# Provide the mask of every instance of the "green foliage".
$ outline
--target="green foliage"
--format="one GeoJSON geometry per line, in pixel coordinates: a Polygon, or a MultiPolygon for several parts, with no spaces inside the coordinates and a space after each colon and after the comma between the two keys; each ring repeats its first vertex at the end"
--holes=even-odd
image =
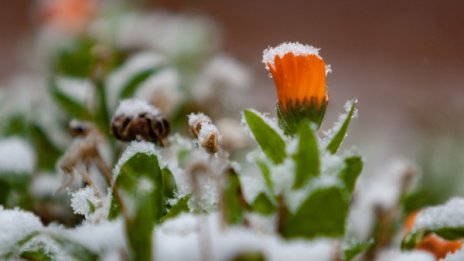
{"type": "Polygon", "coordinates": [[[243,195],[239,178],[237,174],[234,170],[230,169],[226,174],[226,181],[225,188],[223,194],[222,203],[224,219],[230,224],[238,224],[243,222],[243,216],[246,208],[245,201],[243,195]]]}
{"type": "Polygon", "coordinates": [[[123,99],[124,98],[128,98],[133,96],[140,85],[143,82],[160,69],[158,68],[150,68],[141,71],[136,74],[126,82],[125,86],[122,89],[119,96],[123,99]]]}
{"type": "Polygon", "coordinates": [[[231,259],[230,261],[264,261],[266,260],[264,254],[260,252],[246,252],[238,255],[231,259]]]}
{"type": "Polygon", "coordinates": [[[334,135],[328,144],[326,148],[330,153],[335,154],[341,145],[345,137],[350,123],[356,109],[356,102],[357,101],[353,100],[351,102],[351,106],[349,111],[340,127],[336,130],[334,135]]]}
{"type": "Polygon", "coordinates": [[[375,243],[373,239],[369,239],[371,240],[357,242],[343,247],[343,260],[346,261],[350,261],[354,259],[359,255],[371,248],[374,244],[375,243]]]}
{"type": "Polygon", "coordinates": [[[83,104],[73,98],[62,92],[53,80],[50,84],[50,92],[53,97],[58,105],[63,109],[63,111],[71,117],[84,120],[90,120],[92,117],[91,112],[86,108],[85,104],[83,104]]]}
{"type": "Polygon", "coordinates": [[[61,74],[74,77],[78,77],[83,78],[91,76],[95,60],[94,55],[92,51],[95,45],[94,41],[88,38],[84,38],[73,42],[70,42],[65,45],[58,51],[56,56],[54,60],[54,68],[57,74],[61,74]]]}
{"type": "Polygon", "coordinates": [[[160,223],[162,223],[167,220],[170,219],[174,218],[178,216],[183,213],[188,213],[189,211],[188,203],[191,197],[190,194],[179,199],[174,205],[170,207],[166,215],[165,215],[161,218],[160,223]]]}
{"type": "Polygon", "coordinates": [[[116,178],[113,190],[113,195],[119,194],[121,197],[120,208],[123,213],[126,224],[126,231],[131,252],[131,256],[133,260],[152,260],[152,234],[155,224],[159,222],[164,212],[165,205],[164,201],[163,180],[163,176],[156,155],[141,153],[136,153],[123,164],[116,178]],[[131,212],[126,206],[130,205],[131,212]]]}
{"type": "Polygon", "coordinates": [[[265,154],[270,160],[276,164],[279,164],[283,162],[286,156],[286,144],[283,138],[279,135],[277,131],[270,126],[259,114],[252,110],[245,110],[244,115],[246,122],[257,142],[265,154]]]}
{"type": "Polygon", "coordinates": [[[285,237],[290,238],[305,238],[309,239],[317,237],[338,237],[343,236],[345,229],[345,224],[348,212],[349,202],[349,197],[347,191],[343,188],[336,186],[327,187],[317,188],[311,193],[306,198],[295,212],[290,214],[283,231],[285,237]]]}
{"type": "Polygon", "coordinates": [[[353,192],[357,179],[361,173],[363,168],[363,162],[361,157],[357,156],[351,156],[344,159],[345,166],[343,170],[341,171],[340,176],[349,192],[353,192]]]}
{"type": "Polygon", "coordinates": [[[254,212],[264,215],[271,215],[275,212],[277,208],[274,203],[269,197],[266,193],[262,192],[258,194],[254,200],[251,205],[251,210],[254,212]]]}
{"type": "Polygon", "coordinates": [[[294,183],[293,185],[295,189],[301,188],[303,186],[312,178],[319,176],[320,172],[320,161],[318,145],[316,136],[311,128],[308,123],[302,123],[299,128],[298,135],[299,140],[298,145],[297,152],[293,155],[295,162],[296,167],[294,183]]]}
{"type": "Polygon", "coordinates": [[[274,188],[274,185],[271,178],[271,173],[269,167],[263,160],[257,160],[256,163],[261,171],[261,172],[267,188],[270,192],[272,192],[274,188]]]}

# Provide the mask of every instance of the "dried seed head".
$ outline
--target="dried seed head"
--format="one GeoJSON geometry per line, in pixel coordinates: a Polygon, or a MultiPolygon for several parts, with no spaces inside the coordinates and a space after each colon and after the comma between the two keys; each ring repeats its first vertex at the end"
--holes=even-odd
{"type": "Polygon", "coordinates": [[[216,127],[212,123],[206,122],[202,122],[200,125],[200,132],[198,138],[199,143],[201,147],[211,154],[217,153],[219,150],[219,133],[216,127]]]}
{"type": "Polygon", "coordinates": [[[202,113],[190,113],[192,114],[188,115],[188,119],[189,129],[192,136],[197,139],[199,138],[200,133],[202,125],[202,123],[208,123],[212,124],[212,122],[210,118],[204,114],[202,113]]]}

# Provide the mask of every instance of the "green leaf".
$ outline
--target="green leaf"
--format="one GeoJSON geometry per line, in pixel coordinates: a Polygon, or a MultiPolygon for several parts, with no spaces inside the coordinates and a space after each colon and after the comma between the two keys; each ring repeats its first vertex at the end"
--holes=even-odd
{"type": "Polygon", "coordinates": [[[26,251],[22,253],[21,253],[20,257],[23,259],[33,261],[51,261],[53,260],[49,257],[44,249],[38,249],[40,250],[32,251],[26,251]]]}
{"type": "Polygon", "coordinates": [[[356,109],[356,101],[352,99],[350,109],[346,117],[343,121],[343,125],[342,123],[337,131],[336,129],[334,135],[328,144],[326,148],[331,154],[335,154],[341,145],[345,137],[351,120],[353,116],[356,109]]]}
{"type": "Polygon", "coordinates": [[[300,188],[306,184],[312,178],[319,176],[320,172],[320,163],[319,152],[316,135],[308,123],[303,122],[300,126],[298,131],[299,137],[299,141],[297,150],[293,157],[295,161],[296,168],[295,173],[295,178],[293,186],[295,189],[300,188]]]}
{"type": "Polygon", "coordinates": [[[132,97],[136,91],[140,84],[150,77],[156,71],[160,69],[158,68],[150,68],[141,71],[136,74],[131,78],[128,80],[126,84],[122,89],[119,96],[122,99],[132,97]]]}
{"type": "Polygon", "coordinates": [[[309,239],[317,237],[338,237],[343,235],[345,231],[345,225],[348,212],[349,202],[348,194],[346,190],[337,186],[328,187],[318,188],[313,191],[308,196],[302,203],[295,213],[291,214],[287,220],[283,232],[285,237],[290,238],[305,238],[309,239]]]}
{"type": "Polygon", "coordinates": [[[340,176],[349,192],[353,192],[357,179],[361,173],[363,168],[363,162],[361,157],[357,156],[352,156],[345,159],[345,168],[341,171],[340,176]]]}
{"type": "Polygon", "coordinates": [[[68,95],[64,93],[57,87],[55,82],[52,82],[50,86],[50,91],[53,97],[59,106],[70,116],[78,119],[87,120],[91,120],[91,114],[85,106],[85,105],[76,100],[72,97],[66,96],[68,95]]]}
{"type": "Polygon", "coordinates": [[[178,200],[169,210],[168,213],[161,218],[160,223],[162,223],[169,219],[171,219],[178,216],[182,213],[188,213],[189,211],[188,203],[190,199],[190,195],[187,195],[178,200]]]}
{"type": "Polygon", "coordinates": [[[286,145],[284,139],[279,135],[277,131],[270,126],[259,114],[252,110],[244,110],[244,116],[248,126],[256,140],[259,145],[267,157],[276,164],[280,164],[285,160],[286,154],[286,145]]]}
{"type": "Polygon", "coordinates": [[[267,188],[270,192],[273,192],[274,186],[274,185],[271,178],[271,173],[269,168],[266,163],[262,160],[257,160],[256,162],[261,171],[261,172],[267,188]]]}
{"type": "Polygon", "coordinates": [[[242,222],[246,206],[243,195],[238,175],[231,168],[226,174],[226,183],[222,199],[222,204],[224,219],[230,224],[238,224],[242,222]]]}
{"type": "Polygon", "coordinates": [[[134,155],[123,164],[116,178],[113,190],[121,195],[124,206],[130,206],[130,210],[127,208],[119,208],[125,212],[124,215],[126,226],[126,231],[130,248],[131,258],[134,260],[152,260],[152,234],[155,224],[159,222],[165,210],[164,199],[162,174],[157,157],[153,154],[148,154],[140,152],[134,155]]]}
{"type": "Polygon", "coordinates": [[[236,256],[229,261],[265,261],[266,259],[263,253],[259,252],[250,252],[252,251],[248,252],[241,253],[236,256]]]}
{"type": "Polygon", "coordinates": [[[91,76],[94,65],[95,59],[92,50],[95,44],[94,41],[88,38],[79,39],[68,44],[60,49],[57,54],[54,58],[54,68],[56,73],[65,75],[70,76],[82,78],[87,78],[91,76]]]}
{"type": "Polygon", "coordinates": [[[263,215],[271,215],[275,212],[277,208],[275,205],[263,191],[256,196],[251,206],[252,211],[263,215]]]}
{"type": "Polygon", "coordinates": [[[171,171],[167,168],[163,168],[162,171],[162,178],[163,184],[164,198],[167,199],[173,198],[177,189],[177,188],[174,177],[171,171]]]}
{"type": "Polygon", "coordinates": [[[374,241],[375,240],[371,239],[367,241],[365,241],[357,242],[344,247],[343,249],[344,261],[350,261],[352,260],[362,253],[366,251],[374,245],[374,241]]]}

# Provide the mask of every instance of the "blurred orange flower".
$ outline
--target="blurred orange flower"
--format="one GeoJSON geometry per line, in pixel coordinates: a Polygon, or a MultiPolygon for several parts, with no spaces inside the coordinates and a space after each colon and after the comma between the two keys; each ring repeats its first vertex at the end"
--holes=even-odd
{"type": "MultiPolygon", "coordinates": [[[[446,257],[448,253],[453,253],[458,250],[462,248],[462,242],[457,240],[453,241],[444,239],[434,234],[429,234],[422,239],[416,246],[416,249],[426,251],[434,255],[437,259],[441,259],[446,257]]],[[[414,225],[418,212],[412,212],[407,218],[405,222],[405,233],[409,233],[412,229],[414,225]]]]}
{"type": "Polygon", "coordinates": [[[42,20],[47,24],[55,27],[66,32],[81,32],[89,22],[95,17],[97,9],[97,0],[42,0],[40,8],[40,15],[42,20]]]}
{"type": "Polygon", "coordinates": [[[274,48],[269,48],[264,51],[263,57],[263,61],[270,72],[275,83],[277,92],[279,106],[285,111],[293,106],[309,104],[315,105],[320,108],[327,102],[328,98],[326,90],[326,67],[325,63],[318,53],[318,49],[308,45],[303,45],[299,43],[284,43],[274,48]]]}

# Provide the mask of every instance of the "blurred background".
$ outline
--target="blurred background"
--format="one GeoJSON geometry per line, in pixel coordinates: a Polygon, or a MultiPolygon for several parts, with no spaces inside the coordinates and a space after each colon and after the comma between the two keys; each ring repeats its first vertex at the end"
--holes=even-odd
{"type": "MultiPolygon", "coordinates": [[[[351,131],[350,144],[356,144],[367,160],[366,172],[374,172],[393,158],[404,157],[415,162],[430,184],[446,197],[462,190],[460,184],[464,162],[463,122],[464,110],[464,18],[464,1],[372,1],[366,0],[344,1],[298,1],[256,0],[252,1],[224,0],[219,1],[207,0],[188,1],[176,0],[142,1],[146,9],[170,11],[176,13],[193,13],[207,16],[217,23],[223,35],[222,49],[247,65],[254,73],[255,83],[252,91],[256,98],[252,106],[272,113],[275,101],[273,84],[261,62],[262,50],[269,46],[274,46],[284,41],[298,41],[322,48],[321,53],[327,63],[332,65],[333,72],[328,78],[330,101],[327,123],[331,123],[343,109],[343,104],[348,99],[356,96],[359,100],[359,116],[351,131]],[[432,185],[438,180],[440,185],[432,185]]],[[[0,82],[20,68],[18,50],[34,30],[33,0],[16,0],[3,2],[0,11],[0,82]]]]}

